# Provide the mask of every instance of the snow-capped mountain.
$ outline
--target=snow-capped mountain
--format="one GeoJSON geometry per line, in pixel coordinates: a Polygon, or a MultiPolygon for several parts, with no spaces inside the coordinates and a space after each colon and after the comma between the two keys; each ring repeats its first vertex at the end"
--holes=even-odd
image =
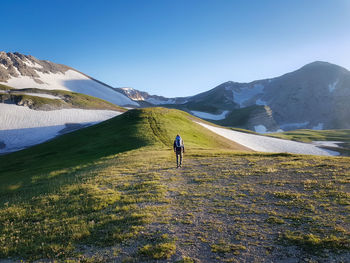
{"type": "Polygon", "coordinates": [[[97,123],[121,114],[124,110],[116,105],[138,106],[137,103],[103,83],[93,79],[67,66],[37,59],[31,56],[27,56],[17,53],[8,53],[0,52],[0,154],[19,150],[45,141],[61,134],[97,123]]]}
{"type": "MultiPolygon", "coordinates": [[[[187,98],[184,103],[167,104],[166,107],[172,107],[188,111],[194,115],[222,125],[246,128],[259,132],[264,132],[281,130],[308,129],[350,129],[350,72],[346,69],[330,63],[317,61],[309,64],[293,72],[274,78],[254,81],[249,83],[240,83],[229,81],[222,84],[211,90],[187,98]]],[[[152,103],[157,105],[161,103],[152,103]]]]}
{"type": "Polygon", "coordinates": [[[154,95],[150,95],[149,93],[131,88],[114,88],[125,95],[129,98],[139,103],[146,102],[146,104],[141,106],[150,105],[156,105],[175,104],[180,104],[184,103],[188,101],[188,97],[184,97],[168,98],[162,96],[154,95]]]}
{"type": "Polygon", "coordinates": [[[0,52],[0,84],[4,84],[16,88],[33,88],[55,90],[66,90],[89,95],[95,97],[105,100],[120,106],[129,106],[136,107],[140,105],[138,103],[130,99],[122,93],[118,92],[108,85],[82,73],[70,67],[44,60],[39,60],[32,56],[18,53],[10,53],[0,52]]]}
{"type": "MultiPolygon", "coordinates": [[[[241,83],[227,82],[220,85],[211,91],[221,98],[223,107],[218,108],[221,110],[232,107],[236,110],[243,111],[249,109],[249,107],[263,107],[268,108],[271,112],[271,118],[281,130],[308,129],[350,129],[350,72],[344,68],[339,66],[324,62],[315,62],[306,65],[298,70],[276,78],[256,81],[249,83],[241,83]]],[[[248,125],[251,118],[255,118],[253,126],[266,126],[263,122],[259,123],[259,119],[255,115],[250,113],[248,118],[241,124],[252,127],[252,124],[248,125]]],[[[207,96],[202,94],[202,98],[207,96]]]]}

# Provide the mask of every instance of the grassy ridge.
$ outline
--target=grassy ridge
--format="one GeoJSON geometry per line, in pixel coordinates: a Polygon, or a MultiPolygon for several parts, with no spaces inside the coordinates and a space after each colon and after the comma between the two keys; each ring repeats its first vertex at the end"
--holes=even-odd
{"type": "Polygon", "coordinates": [[[101,158],[146,146],[171,149],[174,137],[179,132],[183,138],[187,147],[194,149],[208,148],[244,150],[244,147],[227,140],[194,123],[190,118],[189,114],[175,110],[156,108],[133,110],[94,126],[65,135],[46,143],[35,146],[25,150],[13,153],[0,157],[0,177],[1,183],[0,190],[1,194],[32,189],[33,184],[42,184],[42,190],[47,189],[46,180],[51,186],[55,180],[61,181],[61,177],[65,178],[67,171],[79,169],[87,165],[91,165],[101,158]]]}
{"type": "Polygon", "coordinates": [[[33,109],[38,110],[49,110],[65,108],[97,109],[125,111],[125,109],[107,101],[98,98],[83,94],[68,91],[58,90],[46,90],[33,88],[23,89],[14,89],[5,85],[1,85],[0,89],[8,91],[5,95],[0,93],[0,100],[4,101],[9,100],[19,105],[25,105],[33,109]],[[54,96],[59,97],[59,99],[53,99],[30,95],[26,95],[26,93],[48,94],[54,96]]]}
{"type": "Polygon", "coordinates": [[[349,159],[344,157],[322,157],[281,154],[242,153],[242,147],[214,134],[193,122],[193,116],[176,110],[157,108],[132,110],[95,126],[62,136],[54,140],[25,150],[0,157],[0,258],[13,258],[35,260],[47,259],[71,262],[261,262],[274,262],[295,257],[310,262],[328,261],[333,262],[345,262],[350,252],[350,226],[349,222],[350,202],[350,168],[349,159]],[[172,149],[173,139],[178,132],[183,138],[187,147],[183,169],[175,169],[174,156],[172,149]]]}
{"type": "Polygon", "coordinates": [[[2,84],[0,84],[0,90],[8,91],[14,89],[12,87],[2,84]]]}

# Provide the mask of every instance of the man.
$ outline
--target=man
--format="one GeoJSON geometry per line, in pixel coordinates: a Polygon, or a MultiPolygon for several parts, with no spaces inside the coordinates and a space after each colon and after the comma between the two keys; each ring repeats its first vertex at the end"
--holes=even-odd
{"type": "Polygon", "coordinates": [[[184,143],[180,135],[177,135],[174,141],[174,151],[176,154],[177,168],[182,167],[182,164],[183,154],[185,151],[184,147],[184,143]]]}

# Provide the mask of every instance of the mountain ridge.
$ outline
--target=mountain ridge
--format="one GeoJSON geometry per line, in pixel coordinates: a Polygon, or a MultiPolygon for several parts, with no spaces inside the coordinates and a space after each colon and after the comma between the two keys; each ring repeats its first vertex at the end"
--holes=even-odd
{"type": "Polygon", "coordinates": [[[207,120],[226,126],[243,128],[258,131],[259,127],[269,132],[298,129],[350,129],[350,107],[347,102],[350,98],[350,72],[342,67],[325,61],[314,61],[296,70],[274,78],[263,79],[245,83],[230,81],[222,83],[214,88],[186,98],[180,104],[170,98],[165,98],[172,103],[161,104],[166,107],[181,109],[198,116],[208,115],[207,120]],[[263,119],[257,117],[261,112],[255,114],[250,112],[237,126],[237,121],[230,119],[230,115],[243,109],[249,110],[253,106],[263,106],[268,107],[263,119]],[[228,113],[220,119],[214,116],[222,115],[226,112],[228,113]]]}
{"type": "Polygon", "coordinates": [[[17,52],[2,52],[0,54],[0,83],[16,88],[60,89],[76,92],[100,98],[106,100],[119,106],[130,106],[139,107],[138,103],[133,101],[107,84],[71,67],[62,64],[58,64],[45,60],[40,60],[30,55],[24,55],[17,52]]]}

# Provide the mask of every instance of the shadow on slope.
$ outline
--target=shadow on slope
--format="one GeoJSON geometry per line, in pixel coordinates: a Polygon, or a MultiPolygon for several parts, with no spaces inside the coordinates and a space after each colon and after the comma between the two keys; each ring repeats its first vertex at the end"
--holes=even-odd
{"type": "Polygon", "coordinates": [[[56,125],[37,127],[12,129],[0,130],[0,140],[3,144],[3,148],[0,144],[0,155],[5,154],[12,152],[21,150],[37,144],[42,143],[51,139],[55,137],[60,134],[64,134],[70,132],[92,125],[95,122],[86,122],[82,123],[68,123],[60,125],[56,125]]]}
{"type": "Polygon", "coordinates": [[[0,178],[1,182],[0,191],[3,193],[13,192],[15,190],[27,190],[31,188],[33,184],[40,183],[47,179],[59,181],[60,177],[67,175],[75,175],[70,172],[91,165],[101,158],[145,146],[147,143],[138,133],[137,127],[139,120],[137,112],[131,113],[128,112],[117,117],[87,128],[61,136],[51,141],[17,152],[2,156],[0,156],[0,178]],[[58,176],[51,178],[57,171],[61,171],[58,176]]]}
{"type": "Polygon", "coordinates": [[[0,178],[1,182],[0,193],[5,198],[20,191],[31,192],[34,188],[41,193],[55,189],[60,185],[72,182],[75,172],[93,167],[105,157],[113,158],[116,154],[141,148],[146,146],[161,149],[168,149],[171,154],[173,140],[176,134],[180,133],[184,140],[187,148],[198,149],[216,149],[245,150],[245,148],[213,133],[192,121],[192,115],[176,110],[160,108],[149,108],[145,109],[131,110],[121,115],[96,125],[61,136],[51,141],[17,152],[6,155],[0,157],[0,178]]]}
{"type": "Polygon", "coordinates": [[[78,93],[84,94],[102,99],[114,104],[121,106],[125,106],[130,105],[138,108],[139,104],[133,101],[121,93],[106,85],[94,79],[77,79],[73,80],[64,80],[64,86],[67,87],[70,91],[78,93]]]}

